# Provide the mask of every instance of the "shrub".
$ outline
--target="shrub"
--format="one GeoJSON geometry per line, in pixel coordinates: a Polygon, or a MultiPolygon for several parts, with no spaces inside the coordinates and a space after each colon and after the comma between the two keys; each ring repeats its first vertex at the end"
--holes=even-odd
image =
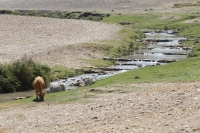
{"type": "Polygon", "coordinates": [[[26,60],[25,57],[23,60],[15,62],[11,64],[1,65],[0,68],[0,93],[5,93],[18,91],[31,90],[32,88],[32,83],[35,77],[40,76],[44,78],[46,85],[47,86],[48,86],[50,82],[50,78],[51,70],[48,66],[39,64],[34,62],[30,60],[26,60]]]}
{"type": "Polygon", "coordinates": [[[0,65],[0,93],[4,93],[13,92],[17,91],[15,89],[19,87],[20,85],[17,79],[9,70],[9,68],[11,67],[7,66],[0,65]]]}

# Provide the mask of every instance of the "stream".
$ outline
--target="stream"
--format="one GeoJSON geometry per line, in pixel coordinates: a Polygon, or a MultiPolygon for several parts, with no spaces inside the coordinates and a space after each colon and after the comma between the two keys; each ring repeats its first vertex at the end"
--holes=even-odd
{"type": "MultiPolygon", "coordinates": [[[[137,41],[142,41],[146,46],[146,48],[138,50],[139,51],[134,52],[129,55],[124,56],[120,58],[113,59],[109,59],[105,58],[108,60],[114,60],[114,61],[116,65],[106,68],[101,68],[103,69],[99,72],[95,73],[90,73],[77,76],[72,78],[60,79],[59,81],[55,81],[50,83],[50,86],[55,86],[58,84],[62,84],[64,88],[64,90],[68,90],[75,89],[81,84],[80,82],[77,86],[77,83],[85,79],[95,81],[103,79],[116,74],[143,67],[150,66],[164,65],[171,62],[179,61],[179,60],[187,58],[187,54],[191,51],[191,48],[183,47],[179,46],[181,42],[187,40],[187,38],[184,38],[178,37],[170,30],[166,31],[144,31],[146,38],[137,41]]],[[[35,95],[35,90],[31,90],[29,91],[12,93],[0,94],[0,102],[4,102],[7,101],[12,100],[16,97],[30,96],[35,95]]]]}

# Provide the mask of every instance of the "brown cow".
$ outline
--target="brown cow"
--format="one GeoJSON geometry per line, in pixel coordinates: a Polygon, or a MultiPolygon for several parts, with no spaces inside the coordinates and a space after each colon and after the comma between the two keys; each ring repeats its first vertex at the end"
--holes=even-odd
{"type": "Polygon", "coordinates": [[[45,86],[45,83],[42,77],[39,76],[34,79],[36,80],[34,80],[32,85],[36,92],[36,96],[37,100],[39,95],[41,101],[44,101],[44,95],[47,93],[42,92],[42,90],[45,86]]]}

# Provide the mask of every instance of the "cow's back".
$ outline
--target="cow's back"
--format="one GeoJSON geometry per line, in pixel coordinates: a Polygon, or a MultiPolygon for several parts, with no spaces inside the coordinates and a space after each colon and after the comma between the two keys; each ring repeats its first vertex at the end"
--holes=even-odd
{"type": "Polygon", "coordinates": [[[32,85],[34,89],[38,92],[42,92],[42,90],[45,86],[45,83],[42,77],[38,76],[39,77],[36,77],[32,85]]]}

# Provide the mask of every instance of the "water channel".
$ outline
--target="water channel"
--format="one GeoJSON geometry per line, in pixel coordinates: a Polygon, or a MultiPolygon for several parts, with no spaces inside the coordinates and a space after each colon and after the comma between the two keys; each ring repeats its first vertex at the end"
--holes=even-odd
{"type": "MultiPolygon", "coordinates": [[[[187,54],[191,51],[191,48],[180,47],[180,43],[188,39],[179,37],[172,33],[174,32],[170,30],[168,31],[157,32],[155,31],[145,32],[146,37],[145,39],[139,41],[147,42],[146,48],[142,49],[139,50],[129,55],[124,56],[120,58],[115,59],[111,59],[114,60],[116,65],[112,66],[108,68],[105,68],[103,73],[93,73],[80,75],[75,77],[52,82],[51,85],[57,84],[59,83],[63,83],[65,87],[65,90],[68,90],[77,88],[77,86],[71,86],[72,83],[76,82],[84,77],[85,78],[89,78],[94,80],[94,81],[109,77],[119,73],[125,72],[133,69],[137,69],[143,67],[150,66],[163,65],[172,62],[187,58],[187,54]]],[[[2,94],[0,94],[0,102],[2,102],[12,100],[16,97],[20,97],[36,95],[34,90],[29,90],[31,91],[21,92],[2,94]]]]}

